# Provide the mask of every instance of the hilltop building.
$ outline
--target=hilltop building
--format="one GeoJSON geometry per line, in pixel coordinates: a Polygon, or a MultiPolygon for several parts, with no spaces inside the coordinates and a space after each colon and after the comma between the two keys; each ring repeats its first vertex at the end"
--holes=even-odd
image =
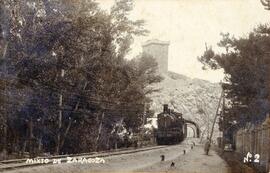
{"type": "Polygon", "coordinates": [[[144,53],[148,54],[154,57],[158,63],[159,67],[159,71],[162,73],[167,73],[168,71],[168,50],[170,42],[166,41],[162,41],[156,39],[152,40],[150,40],[146,41],[142,46],[143,52],[144,53]]]}

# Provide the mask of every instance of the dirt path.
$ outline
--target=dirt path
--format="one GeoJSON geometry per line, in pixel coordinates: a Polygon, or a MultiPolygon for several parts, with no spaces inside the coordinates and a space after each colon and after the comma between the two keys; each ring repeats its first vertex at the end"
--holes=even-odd
{"type": "Polygon", "coordinates": [[[195,146],[195,148],[185,155],[179,156],[178,158],[171,160],[159,163],[143,169],[138,170],[138,171],[147,172],[171,172],[192,173],[228,173],[230,172],[230,168],[228,167],[227,163],[218,156],[216,152],[211,150],[209,156],[205,155],[203,151],[203,147],[201,146],[195,146]],[[172,162],[174,162],[175,166],[171,167],[172,162]]]}

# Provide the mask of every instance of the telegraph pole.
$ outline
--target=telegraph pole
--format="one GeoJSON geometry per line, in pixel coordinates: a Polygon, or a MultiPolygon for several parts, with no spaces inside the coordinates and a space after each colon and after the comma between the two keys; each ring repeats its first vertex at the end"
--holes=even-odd
{"type": "Polygon", "coordinates": [[[104,111],[101,116],[101,119],[99,124],[98,133],[96,140],[96,144],[95,149],[96,153],[98,151],[98,147],[101,134],[102,130],[103,123],[104,117],[104,111]]]}
{"type": "Polygon", "coordinates": [[[218,114],[219,109],[221,104],[221,101],[223,97],[224,93],[223,88],[221,94],[221,95],[219,99],[218,106],[216,110],[216,112],[213,124],[212,125],[210,136],[209,140],[210,138],[210,142],[211,142],[213,133],[214,127],[218,114]]]}
{"type": "MultiPolygon", "coordinates": [[[[4,62],[4,92],[5,98],[3,99],[7,99],[8,95],[7,90],[7,69],[6,65],[7,61],[6,57],[8,46],[8,42],[6,37],[6,33],[3,31],[2,30],[2,34],[4,41],[5,44],[3,53],[2,58],[4,62]]],[[[7,155],[7,131],[8,115],[7,108],[4,107],[3,119],[3,149],[2,151],[3,159],[6,159],[7,155]]]]}
{"type": "MultiPolygon", "coordinates": [[[[225,100],[224,99],[224,90],[222,89],[218,104],[218,107],[217,107],[215,116],[214,121],[212,125],[211,131],[209,139],[210,140],[210,144],[211,146],[212,137],[214,129],[214,128],[218,114],[221,103],[222,97],[223,99],[223,104],[224,104],[225,100]]],[[[224,105],[223,105],[223,109],[224,109],[224,105]]]]}
{"type": "Polygon", "coordinates": [[[144,103],[144,108],[143,115],[142,119],[143,117],[142,124],[142,128],[143,128],[145,124],[146,110],[146,105],[148,104],[144,103]]]}
{"type": "MultiPolygon", "coordinates": [[[[56,153],[54,154],[59,154],[61,145],[61,135],[62,121],[63,111],[62,113],[63,103],[63,96],[62,91],[60,91],[59,98],[59,102],[58,107],[59,105],[58,121],[58,131],[57,136],[56,151],[55,151],[56,153]]],[[[64,69],[61,69],[60,74],[60,79],[64,79],[63,78],[65,73],[64,69]]],[[[59,80],[61,81],[63,80],[59,80]]]]}

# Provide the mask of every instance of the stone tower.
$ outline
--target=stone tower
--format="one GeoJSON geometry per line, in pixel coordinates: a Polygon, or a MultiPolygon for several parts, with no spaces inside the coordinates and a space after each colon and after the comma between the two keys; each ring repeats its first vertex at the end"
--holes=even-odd
{"type": "Polygon", "coordinates": [[[143,51],[143,53],[149,54],[150,55],[154,57],[152,58],[155,58],[159,66],[159,71],[162,73],[167,73],[168,71],[168,52],[169,44],[171,44],[167,41],[162,41],[155,39],[154,40],[150,40],[146,42],[142,45],[143,51]]]}

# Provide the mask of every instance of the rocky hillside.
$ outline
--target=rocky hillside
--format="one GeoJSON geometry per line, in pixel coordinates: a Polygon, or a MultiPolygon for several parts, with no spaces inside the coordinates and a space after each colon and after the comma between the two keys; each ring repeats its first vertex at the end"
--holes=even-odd
{"type": "MultiPolygon", "coordinates": [[[[217,106],[221,91],[220,85],[216,83],[211,83],[211,82],[199,79],[192,79],[180,74],[171,72],[163,75],[164,79],[162,82],[153,87],[160,89],[160,91],[152,94],[150,97],[153,101],[151,108],[155,110],[156,114],[162,111],[163,107],[161,106],[164,104],[169,104],[169,108],[174,109],[174,111],[181,112],[185,118],[197,122],[201,130],[202,135],[206,138],[208,131],[211,131],[211,128],[217,106]]],[[[218,133],[218,124],[215,127],[215,137],[218,133]]],[[[153,126],[156,126],[156,122],[152,121],[153,126]]],[[[157,118],[152,118],[154,120],[157,118]]]]}

